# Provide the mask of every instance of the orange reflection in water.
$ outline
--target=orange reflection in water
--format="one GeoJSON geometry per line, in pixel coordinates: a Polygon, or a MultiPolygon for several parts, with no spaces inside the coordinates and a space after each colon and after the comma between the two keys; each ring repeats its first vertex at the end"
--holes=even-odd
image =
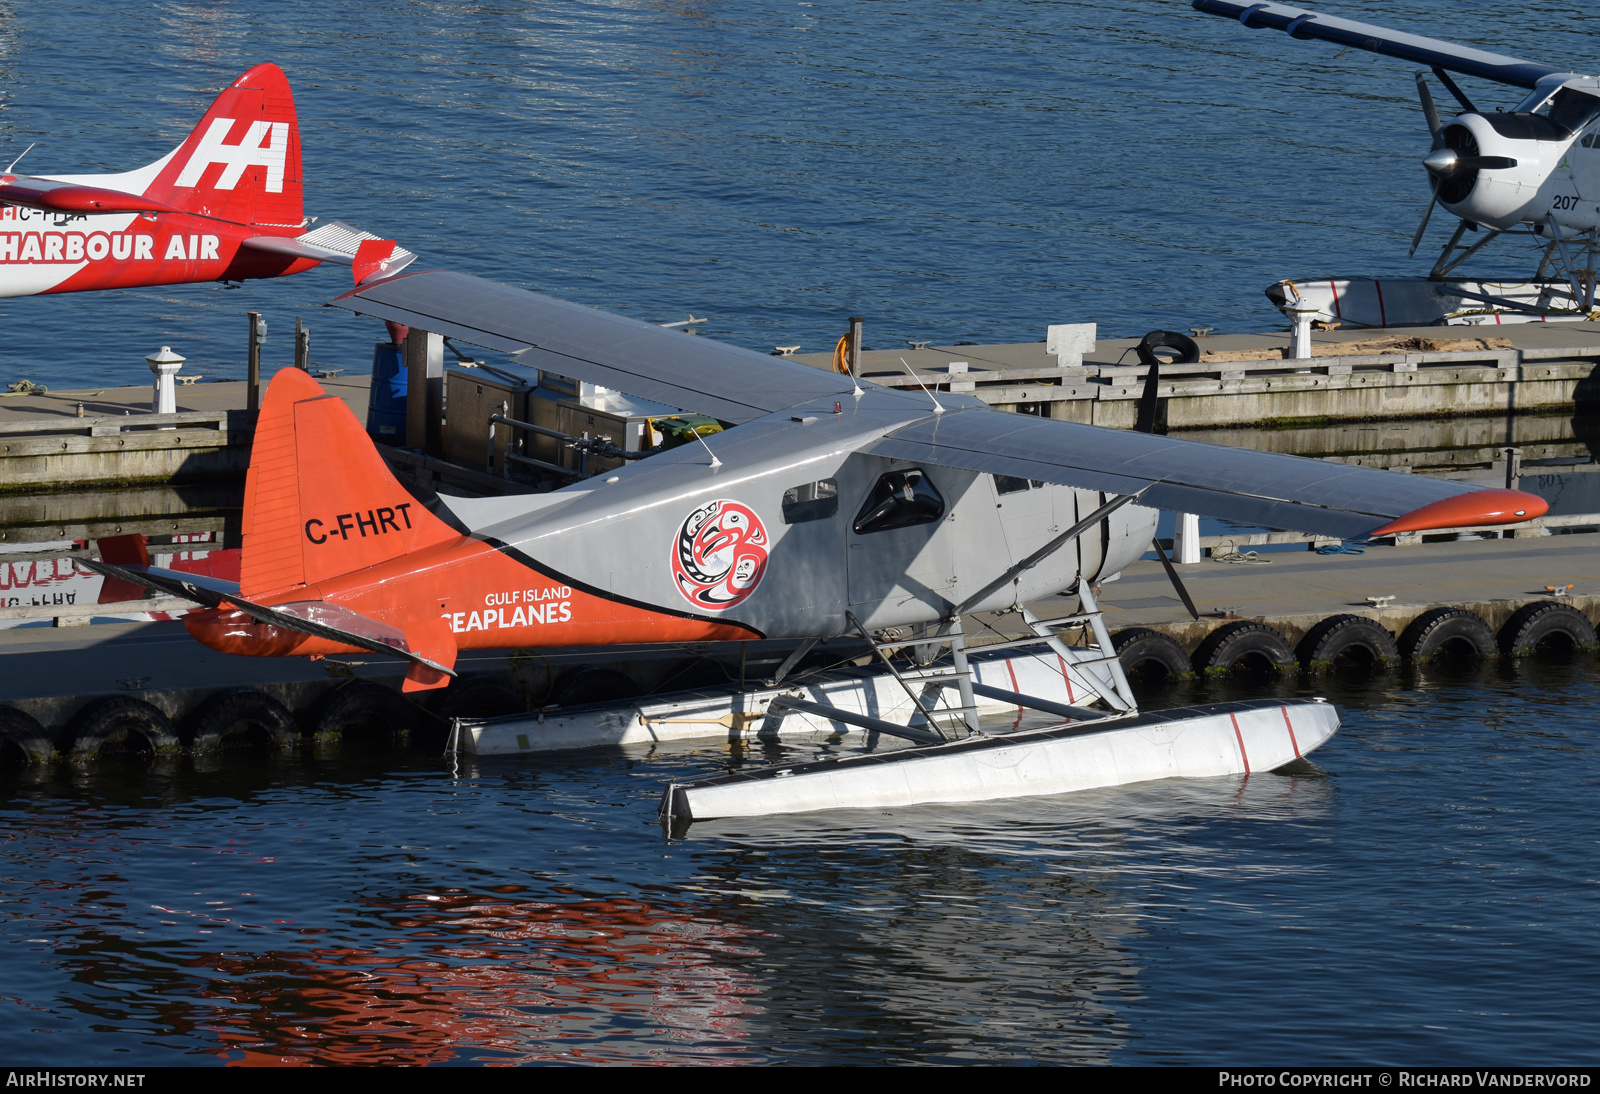
{"type": "Polygon", "coordinates": [[[743,1018],[760,1011],[749,999],[761,989],[727,959],[754,953],[739,941],[759,932],[711,920],[686,908],[659,908],[628,900],[525,901],[454,891],[365,908],[401,934],[368,947],[333,946],[296,953],[273,952],[212,961],[226,990],[227,1007],[210,1022],[231,1065],[363,1064],[421,1065],[448,1062],[466,1050],[484,1062],[586,1061],[590,1062],[651,1061],[746,1062],[759,1054],[747,1047],[743,1018]],[[415,955],[421,941],[428,955],[415,955]]]}

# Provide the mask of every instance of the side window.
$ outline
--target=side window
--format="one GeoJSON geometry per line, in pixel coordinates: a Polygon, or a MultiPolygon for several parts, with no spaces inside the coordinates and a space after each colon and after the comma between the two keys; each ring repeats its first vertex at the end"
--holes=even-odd
{"type": "Polygon", "coordinates": [[[1034,489],[1039,489],[1047,485],[1042,481],[995,474],[994,478],[998,495],[1004,495],[1034,489]]]}
{"type": "Polygon", "coordinates": [[[853,527],[856,534],[869,534],[934,522],[942,518],[945,508],[944,500],[921,469],[912,468],[887,473],[880,477],[857,516],[853,527]]]}
{"type": "Polygon", "coordinates": [[[791,488],[785,491],[782,501],[782,517],[785,524],[794,524],[834,517],[838,509],[838,489],[836,479],[831,478],[791,488]]]}

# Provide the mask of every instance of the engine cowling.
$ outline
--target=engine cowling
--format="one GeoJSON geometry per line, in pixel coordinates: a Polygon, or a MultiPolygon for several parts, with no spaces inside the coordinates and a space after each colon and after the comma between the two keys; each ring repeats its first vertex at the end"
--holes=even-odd
{"type": "Polygon", "coordinates": [[[1449,212],[1469,221],[1501,229],[1544,218],[1548,202],[1541,200],[1543,186],[1573,136],[1538,115],[1469,113],[1459,116],[1444,128],[1442,135],[1445,148],[1429,156],[1429,169],[1439,175],[1439,201],[1449,212]],[[1485,159],[1508,161],[1512,166],[1496,167],[1473,166],[1473,161],[1485,159]],[[1436,159],[1447,165],[1443,171],[1435,168],[1436,159]]]}

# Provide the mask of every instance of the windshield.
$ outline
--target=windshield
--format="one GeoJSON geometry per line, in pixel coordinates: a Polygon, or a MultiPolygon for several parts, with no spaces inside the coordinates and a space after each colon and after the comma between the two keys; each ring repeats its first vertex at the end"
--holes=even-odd
{"type": "Polygon", "coordinates": [[[1600,98],[1572,87],[1563,87],[1548,99],[1534,108],[1533,113],[1547,118],[1570,132],[1577,132],[1600,113],[1600,98]]]}

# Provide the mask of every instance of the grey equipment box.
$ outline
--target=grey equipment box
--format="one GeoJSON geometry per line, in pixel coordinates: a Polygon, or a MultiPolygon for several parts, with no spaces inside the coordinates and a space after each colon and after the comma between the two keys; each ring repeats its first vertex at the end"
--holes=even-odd
{"type": "Polygon", "coordinates": [[[480,468],[495,474],[505,475],[504,454],[508,443],[513,443],[517,433],[504,424],[493,424],[493,459],[489,460],[490,415],[497,414],[519,421],[531,420],[527,417],[531,384],[511,378],[508,374],[487,372],[480,368],[453,368],[446,373],[446,421],[444,437],[444,455],[447,460],[465,467],[480,468]]]}
{"type": "MultiPolygon", "coordinates": [[[[636,452],[653,447],[658,441],[651,427],[651,419],[678,415],[678,408],[622,394],[613,390],[542,371],[539,386],[528,394],[528,422],[577,438],[604,439],[627,452],[636,452]]],[[[539,434],[526,434],[527,455],[589,475],[621,467],[626,461],[619,458],[604,458],[578,453],[557,439],[539,434]]]]}

